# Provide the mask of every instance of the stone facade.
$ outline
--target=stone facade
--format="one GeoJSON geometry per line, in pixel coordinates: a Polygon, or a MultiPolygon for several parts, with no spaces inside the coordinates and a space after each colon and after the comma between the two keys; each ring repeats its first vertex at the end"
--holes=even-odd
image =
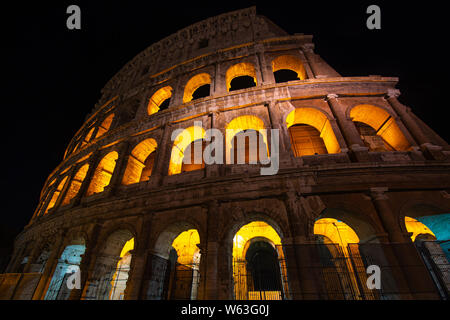
{"type": "MultiPolygon", "coordinates": [[[[414,115],[411,109],[398,101],[397,78],[380,76],[342,77],[315,52],[311,35],[289,35],[264,17],[257,15],[254,7],[207,19],[184,29],[150,46],[122,68],[103,88],[101,98],[69,145],[63,161],[50,175],[43,188],[40,202],[30,222],[16,239],[13,257],[0,285],[6,287],[8,274],[30,278],[37,273],[31,296],[29,290],[23,297],[43,300],[58,260],[66,246],[83,239],[86,249],[81,261],[82,288],[69,293],[71,299],[86,298],[90,283],[95,280],[94,271],[105,256],[105,243],[112,234],[124,230],[136,239],[124,299],[143,299],[150,285],[144,281],[149,274],[149,257],[157,252],[160,236],[169,230],[174,234],[196,228],[200,237],[200,272],[199,299],[233,299],[232,261],[231,256],[233,236],[240,227],[255,220],[268,222],[279,234],[284,245],[315,243],[314,222],[319,217],[332,217],[346,222],[356,231],[362,243],[412,244],[404,223],[404,216],[433,215],[450,212],[450,146],[414,115]],[[261,176],[258,165],[213,164],[199,170],[168,175],[172,146],[171,135],[174,130],[188,128],[198,120],[205,129],[216,128],[224,132],[231,120],[244,115],[257,116],[264,124],[265,129],[280,129],[280,169],[276,175],[261,176]],[[286,121],[290,112],[303,108],[313,109],[322,114],[336,137],[339,152],[295,157],[286,121]],[[388,114],[410,146],[402,150],[379,152],[368,150],[352,120],[351,110],[360,105],[372,105],[388,114]],[[150,180],[126,185],[122,183],[131,153],[140,142],[152,138],[156,143],[156,154],[150,180]],[[285,55],[296,57],[304,67],[305,79],[276,83],[273,71],[273,59],[285,55]],[[234,91],[227,91],[227,69],[239,63],[250,63],[255,69],[256,86],[234,91]],[[103,191],[87,196],[87,192],[102,159],[115,150],[117,154],[109,182],[103,191]],[[185,85],[194,75],[210,74],[210,96],[182,103],[185,85]],[[148,115],[149,100],[160,88],[172,87],[170,104],[166,110],[148,115]],[[77,172],[88,163],[83,179],[77,180],[77,172]],[[41,266],[38,260],[44,250],[48,255],[41,266]],[[70,192],[70,201],[63,201],[70,192]]],[[[411,288],[432,280],[428,275],[419,280],[422,270],[414,274],[404,274],[406,290],[401,298],[438,298],[434,293],[419,293],[411,288]]],[[[298,294],[292,298],[321,298],[308,289],[300,274],[298,294]]],[[[419,257],[400,254],[395,256],[402,262],[419,257]]]]}

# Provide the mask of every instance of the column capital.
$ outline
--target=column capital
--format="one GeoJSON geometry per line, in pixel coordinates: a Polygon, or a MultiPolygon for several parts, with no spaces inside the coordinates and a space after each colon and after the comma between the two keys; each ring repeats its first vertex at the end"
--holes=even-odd
{"type": "Polygon", "coordinates": [[[301,48],[302,48],[303,51],[308,52],[313,52],[315,46],[314,43],[305,43],[307,44],[303,44],[301,48]]]}
{"type": "Polygon", "coordinates": [[[374,187],[369,189],[371,197],[375,200],[387,200],[388,198],[389,197],[385,194],[388,190],[388,188],[386,187],[374,187]]]}
{"type": "Polygon", "coordinates": [[[338,95],[333,93],[329,94],[328,93],[326,97],[327,99],[328,100],[333,99],[337,99],[338,97],[338,95]]]}
{"type": "Polygon", "coordinates": [[[391,88],[389,88],[386,93],[388,98],[396,98],[400,96],[400,94],[401,94],[399,89],[391,88]]]}

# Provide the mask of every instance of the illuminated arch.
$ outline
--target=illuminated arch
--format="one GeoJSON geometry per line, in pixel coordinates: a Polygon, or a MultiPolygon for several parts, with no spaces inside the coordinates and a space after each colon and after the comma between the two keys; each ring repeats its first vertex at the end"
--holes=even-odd
{"type": "Polygon", "coordinates": [[[104,188],[109,185],[116,163],[117,158],[118,160],[118,154],[116,151],[112,151],[102,158],[95,171],[87,191],[86,195],[89,196],[98,193],[103,192],[104,188]]]}
{"type": "Polygon", "coordinates": [[[205,135],[205,130],[201,127],[196,126],[192,126],[183,130],[176,138],[173,145],[171,153],[169,168],[168,173],[170,175],[181,173],[182,163],[183,163],[184,153],[187,147],[195,140],[204,139],[205,135]]]}
{"type": "Polygon", "coordinates": [[[290,70],[296,73],[299,79],[302,80],[306,79],[306,73],[302,62],[299,58],[292,55],[281,55],[283,56],[279,56],[272,60],[272,69],[274,73],[281,70],[290,70]]]}
{"type": "Polygon", "coordinates": [[[357,124],[357,127],[360,131],[363,140],[370,150],[382,151],[384,148],[384,151],[391,149],[399,151],[408,150],[411,146],[392,116],[384,109],[372,105],[362,104],[363,105],[358,105],[352,108],[350,112],[350,117],[354,122],[368,125],[368,126],[374,130],[365,130],[369,133],[365,135],[363,130],[357,124]],[[370,137],[375,137],[377,136],[382,137],[382,142],[370,137]]]}
{"type": "Polygon", "coordinates": [[[61,206],[63,206],[69,204],[72,199],[76,196],[84,180],[86,175],[89,168],[89,164],[86,164],[80,168],[77,172],[73,178],[67,191],[63,201],[62,200],[61,206]]]}
{"type": "Polygon", "coordinates": [[[53,193],[51,198],[48,204],[44,214],[47,214],[49,210],[53,208],[55,205],[67,181],[68,177],[69,176],[65,176],[58,185],[56,189],[53,193]]]}
{"type": "Polygon", "coordinates": [[[243,115],[235,118],[226,125],[226,164],[232,163],[232,158],[233,138],[239,133],[246,130],[254,130],[258,132],[262,135],[265,144],[267,148],[267,154],[269,157],[267,134],[264,123],[261,119],[255,116],[251,115],[243,115]]]}
{"type": "Polygon", "coordinates": [[[233,263],[234,293],[237,300],[258,299],[281,299],[282,295],[280,290],[284,290],[284,295],[288,295],[287,280],[287,270],[279,265],[279,261],[284,261],[284,254],[282,248],[282,244],[280,236],[272,226],[263,221],[253,221],[241,227],[234,236],[233,241],[233,247],[232,251],[233,263]],[[276,254],[277,264],[278,271],[272,275],[278,279],[280,286],[277,290],[263,291],[259,290],[249,281],[252,281],[251,272],[248,268],[249,264],[247,260],[249,257],[250,250],[254,249],[258,242],[260,247],[264,247],[263,243],[276,254]],[[279,277],[281,272],[282,279],[279,277]]]}
{"type": "Polygon", "coordinates": [[[244,76],[248,76],[252,77],[256,85],[257,81],[255,68],[253,64],[246,62],[242,62],[244,63],[239,63],[232,66],[227,70],[226,75],[226,80],[227,90],[230,91],[231,85],[231,81],[236,78],[239,77],[244,76]]]}
{"type": "Polygon", "coordinates": [[[159,111],[160,110],[160,106],[162,105],[164,101],[171,98],[172,94],[172,87],[168,86],[164,86],[166,87],[161,88],[155,92],[152,96],[149,101],[148,108],[147,110],[149,115],[151,115],[159,111]]]}
{"type": "Polygon", "coordinates": [[[115,115],[114,113],[109,114],[100,125],[98,128],[98,130],[95,138],[97,138],[103,135],[109,130],[115,115]]]}
{"type": "Polygon", "coordinates": [[[321,218],[316,221],[314,225],[314,234],[324,236],[324,243],[335,243],[340,245],[344,250],[346,252],[348,244],[359,243],[360,241],[358,236],[354,230],[344,222],[338,220],[333,218],[321,218]]]}
{"type": "MultiPolygon", "coordinates": [[[[319,250],[321,258],[325,263],[322,267],[324,271],[328,276],[323,279],[326,287],[331,289],[338,280],[341,284],[341,291],[336,291],[332,289],[327,293],[330,299],[343,299],[353,292],[356,293],[356,297],[361,295],[361,289],[358,284],[357,273],[364,283],[367,281],[365,272],[362,273],[355,269],[350,260],[350,254],[357,265],[364,265],[359,253],[359,245],[360,239],[354,230],[344,222],[333,218],[323,218],[316,220],[314,226],[314,234],[320,236],[319,241],[319,250]],[[345,269],[350,277],[342,277],[338,274],[344,271],[345,269]]],[[[363,286],[362,291],[367,299],[374,299],[373,293],[363,286]]]]}
{"type": "Polygon", "coordinates": [[[149,180],[153,167],[155,151],[157,146],[156,142],[153,138],[149,138],[139,143],[132,151],[130,157],[129,155],[127,166],[124,173],[122,184],[127,185],[140,182],[149,180]]]}
{"type": "Polygon", "coordinates": [[[116,227],[113,232],[108,232],[100,242],[99,252],[96,257],[95,264],[92,271],[93,273],[92,281],[89,282],[82,298],[86,300],[96,300],[123,299],[125,289],[132,257],[130,253],[135,247],[135,236],[133,231],[126,227],[122,227],[118,229],[116,227]]]}
{"type": "MultiPolygon", "coordinates": [[[[340,147],[336,137],[329,120],[325,115],[325,114],[316,109],[312,108],[296,108],[295,110],[291,111],[288,115],[286,119],[286,124],[288,129],[293,126],[299,124],[303,124],[308,125],[316,129],[320,133],[319,137],[322,139],[328,153],[340,153],[340,147]]],[[[292,134],[290,129],[291,136],[292,138],[292,134]]]]}
{"type": "Polygon", "coordinates": [[[406,216],[405,217],[405,225],[408,232],[412,233],[411,238],[412,241],[414,242],[416,238],[420,235],[429,235],[433,237],[435,241],[436,240],[436,236],[426,225],[419,221],[413,218],[406,216]]]}
{"type": "Polygon", "coordinates": [[[147,299],[196,299],[198,291],[199,283],[200,249],[199,250],[200,240],[200,236],[197,230],[191,224],[180,221],[169,226],[162,231],[156,240],[154,247],[154,252],[159,258],[153,257],[155,263],[162,260],[164,265],[170,264],[170,274],[166,272],[156,275],[153,281],[157,283],[156,289],[148,293],[147,299]],[[170,290],[164,291],[165,282],[170,280],[171,284],[170,290]]]}
{"type": "Polygon", "coordinates": [[[89,131],[87,135],[85,137],[83,143],[82,141],[82,146],[84,146],[89,143],[92,137],[93,133],[95,129],[95,127],[92,127],[89,131]]]}
{"type": "Polygon", "coordinates": [[[183,103],[189,102],[189,101],[193,100],[193,95],[196,90],[201,87],[205,85],[211,84],[211,78],[209,74],[205,73],[201,73],[192,77],[187,83],[184,90],[183,101],[183,103]]]}
{"type": "Polygon", "coordinates": [[[115,271],[112,278],[111,284],[111,288],[109,292],[109,300],[123,300],[130,269],[132,256],[131,252],[134,248],[134,238],[130,238],[124,245],[120,253],[119,258],[120,259],[117,263],[115,271]]]}

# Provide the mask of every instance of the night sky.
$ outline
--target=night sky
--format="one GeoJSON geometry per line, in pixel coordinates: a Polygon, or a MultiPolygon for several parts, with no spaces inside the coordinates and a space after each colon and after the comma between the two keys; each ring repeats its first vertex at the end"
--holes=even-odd
{"type": "Polygon", "coordinates": [[[1,15],[2,30],[1,46],[4,56],[1,73],[4,81],[2,87],[2,172],[1,176],[2,194],[2,218],[0,224],[1,246],[9,246],[13,238],[29,221],[37,205],[42,186],[49,174],[62,160],[66,147],[100,97],[100,90],[110,78],[135,56],[153,43],[181,29],[206,18],[256,4],[258,13],[264,15],[291,34],[300,33],[313,35],[317,53],[343,76],[383,75],[399,77],[400,101],[411,107],[413,111],[448,142],[450,137],[445,113],[449,101],[446,77],[449,64],[445,44],[448,40],[446,25],[448,18],[441,3],[405,2],[396,5],[375,1],[334,1],[334,6],[321,1],[278,1],[260,3],[240,1],[235,3],[212,1],[203,3],[187,2],[181,6],[172,1],[163,1],[155,7],[155,1],[94,1],[74,1],[61,1],[57,4],[25,3],[18,1],[12,6],[2,4],[1,15]],[[82,30],[68,30],[66,26],[66,8],[72,4],[80,5],[82,14],[82,30]],[[367,30],[366,25],[366,7],[375,3],[381,7],[381,30],[367,30]]]}

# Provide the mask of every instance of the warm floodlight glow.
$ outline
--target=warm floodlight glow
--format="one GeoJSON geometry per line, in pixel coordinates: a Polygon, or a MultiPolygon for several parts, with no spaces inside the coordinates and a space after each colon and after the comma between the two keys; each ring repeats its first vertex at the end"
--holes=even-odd
{"type": "Polygon", "coordinates": [[[109,185],[116,163],[117,158],[118,160],[118,153],[114,151],[107,154],[100,162],[97,167],[95,171],[88,189],[86,195],[89,196],[93,194],[103,192],[104,188],[109,185]]]}
{"type": "Polygon", "coordinates": [[[234,78],[242,76],[249,76],[253,78],[255,83],[256,84],[257,84],[256,73],[255,69],[252,63],[244,62],[232,66],[227,70],[226,74],[226,78],[227,90],[230,91],[231,86],[231,82],[234,78]]]}
{"type": "Polygon", "coordinates": [[[184,90],[183,103],[190,102],[193,98],[193,94],[196,90],[202,86],[207,84],[211,84],[211,78],[209,74],[205,73],[201,73],[191,78],[187,83],[184,90]]]}
{"type": "Polygon", "coordinates": [[[97,138],[101,136],[107,132],[109,130],[115,115],[113,113],[111,114],[105,118],[105,119],[99,127],[95,138],[97,138]]]}
{"type": "Polygon", "coordinates": [[[411,238],[412,241],[414,242],[417,236],[421,234],[431,235],[435,240],[436,238],[435,234],[426,226],[426,225],[419,221],[413,218],[405,216],[405,222],[406,228],[408,232],[412,233],[411,238]]]}
{"type": "Polygon", "coordinates": [[[89,164],[86,164],[80,168],[77,172],[72,180],[68,190],[67,189],[66,195],[64,199],[61,204],[63,206],[69,204],[72,199],[76,196],[84,180],[86,175],[89,168],[89,164]]]}
{"type": "Polygon", "coordinates": [[[63,178],[57,187],[57,188],[54,192],[51,198],[45,211],[45,214],[51,209],[53,208],[57,201],[67,181],[68,176],[67,176],[63,178]]]}
{"type": "Polygon", "coordinates": [[[172,149],[169,167],[168,174],[171,175],[181,173],[182,164],[184,156],[184,153],[187,147],[195,140],[204,139],[205,135],[205,130],[201,127],[193,126],[183,130],[175,139],[172,149]]]}
{"type": "Polygon", "coordinates": [[[151,98],[150,98],[148,106],[148,114],[151,115],[159,111],[160,108],[159,108],[162,103],[166,100],[172,97],[172,87],[168,86],[162,88],[155,92],[151,98]]]}
{"type": "Polygon", "coordinates": [[[226,163],[228,164],[232,163],[232,153],[231,153],[233,146],[233,138],[239,133],[246,130],[254,130],[258,132],[262,135],[267,151],[267,156],[269,156],[268,143],[267,138],[267,134],[264,123],[261,119],[255,116],[249,115],[246,115],[235,118],[227,124],[226,129],[226,163]]]}
{"type": "Polygon", "coordinates": [[[297,73],[298,77],[300,80],[304,80],[306,77],[306,73],[303,65],[301,60],[298,58],[294,56],[290,55],[285,55],[275,58],[272,62],[272,66],[273,72],[275,72],[284,69],[291,70],[297,73]]]}
{"type": "MultiPolygon", "coordinates": [[[[146,167],[146,161],[151,154],[156,150],[157,144],[155,140],[150,138],[139,143],[132,151],[130,157],[129,155],[127,166],[123,177],[122,184],[127,185],[144,181],[149,178],[143,179],[142,178],[143,171],[146,167]]],[[[147,161],[147,165],[151,166],[154,164],[147,161]]],[[[149,168],[151,173],[152,168],[149,168]]]]}
{"type": "Polygon", "coordinates": [[[381,108],[371,105],[364,104],[356,106],[351,110],[350,115],[352,121],[365,123],[374,129],[377,135],[383,138],[383,140],[396,150],[408,150],[411,146],[393,118],[389,114],[389,113],[381,108]]]}
{"type": "Polygon", "coordinates": [[[320,132],[320,137],[322,138],[328,153],[340,153],[340,147],[330,123],[328,119],[323,113],[316,109],[312,108],[298,108],[289,113],[286,119],[287,128],[297,124],[304,124],[312,126],[320,132]]]}
{"type": "Polygon", "coordinates": [[[359,243],[359,238],[353,229],[345,223],[332,218],[323,218],[316,221],[314,225],[314,234],[321,235],[325,236],[325,243],[332,241],[328,243],[335,243],[340,245],[344,250],[345,253],[348,243],[359,243]]]}
{"type": "Polygon", "coordinates": [[[200,238],[198,232],[194,229],[190,229],[179,234],[174,240],[171,246],[176,250],[178,258],[177,261],[180,264],[186,265],[190,265],[198,262],[199,256],[199,249],[197,245],[200,244],[200,238]]]}

